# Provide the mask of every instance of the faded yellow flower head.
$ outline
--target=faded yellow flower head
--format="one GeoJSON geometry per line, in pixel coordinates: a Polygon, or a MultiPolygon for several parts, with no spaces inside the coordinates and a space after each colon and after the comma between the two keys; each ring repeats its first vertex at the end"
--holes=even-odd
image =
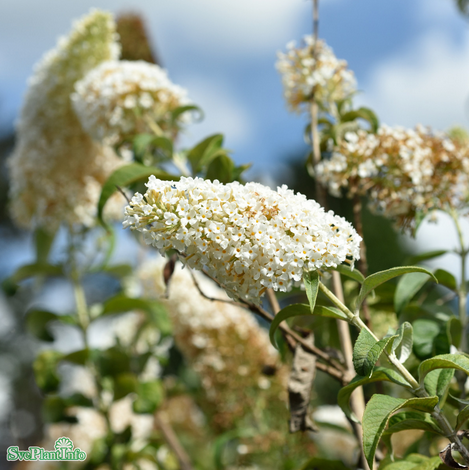
{"type": "Polygon", "coordinates": [[[73,110],[70,97],[76,82],[101,62],[118,58],[119,50],[114,22],[110,13],[94,10],[74,24],[71,33],[66,37],[60,38],[55,49],[48,52],[36,66],[30,81],[17,127],[17,144],[8,163],[11,174],[11,210],[14,218],[19,225],[26,227],[44,226],[49,229],[55,229],[63,222],[69,225],[78,223],[89,226],[93,224],[101,186],[113,170],[123,163],[111,149],[95,143],[82,128],[73,110]]]}

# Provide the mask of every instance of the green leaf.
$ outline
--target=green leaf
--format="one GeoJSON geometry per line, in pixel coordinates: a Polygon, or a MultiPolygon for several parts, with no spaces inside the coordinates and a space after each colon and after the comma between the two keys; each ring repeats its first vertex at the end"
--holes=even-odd
{"type": "Polygon", "coordinates": [[[275,337],[275,333],[281,322],[289,318],[299,316],[311,315],[310,306],[305,304],[292,304],[280,310],[275,316],[270,326],[269,333],[270,340],[273,346],[278,349],[278,346],[275,337]]]}
{"type": "Polygon", "coordinates": [[[394,413],[403,408],[410,408],[419,411],[431,413],[438,402],[438,397],[432,397],[404,399],[378,394],[374,394],[366,406],[363,418],[363,441],[364,453],[370,468],[372,468],[375,454],[379,441],[387,425],[390,418],[394,413]]]}
{"type": "Polygon", "coordinates": [[[133,273],[133,269],[131,265],[127,264],[119,264],[117,265],[107,266],[103,268],[102,267],[102,272],[111,276],[118,278],[122,278],[130,275],[133,273]]]}
{"type": "Polygon", "coordinates": [[[403,363],[407,360],[412,352],[413,342],[413,330],[412,325],[408,322],[404,322],[399,328],[396,332],[397,338],[393,340],[392,350],[396,355],[399,361],[403,363]]]}
{"type": "Polygon", "coordinates": [[[437,425],[433,421],[430,415],[426,413],[411,411],[401,412],[394,415],[390,418],[387,430],[382,434],[390,436],[395,433],[406,430],[424,430],[433,433],[441,434],[442,432],[437,425]]]}
{"type": "Polygon", "coordinates": [[[147,152],[158,148],[162,149],[167,153],[168,157],[171,157],[173,153],[173,145],[172,141],[168,138],[164,136],[156,136],[152,134],[140,134],[135,137],[133,141],[133,145],[134,151],[137,156],[141,156],[147,152]]]}
{"type": "Polygon", "coordinates": [[[58,265],[54,265],[46,263],[33,263],[18,268],[15,272],[9,279],[10,283],[16,284],[28,278],[37,276],[41,276],[54,277],[63,275],[63,267],[58,265]]]}
{"type": "Polygon", "coordinates": [[[114,377],[123,373],[130,372],[131,370],[131,359],[128,353],[124,351],[117,346],[113,346],[105,350],[94,349],[90,351],[90,357],[96,366],[96,367],[101,377],[114,377]]]}
{"type": "Polygon", "coordinates": [[[78,419],[66,415],[66,410],[68,406],[65,399],[59,396],[55,395],[46,396],[42,405],[42,413],[44,420],[48,423],[67,422],[72,423],[76,423],[78,419]]]}
{"type": "Polygon", "coordinates": [[[301,468],[303,470],[344,470],[351,469],[344,464],[341,460],[336,460],[318,457],[313,457],[308,460],[301,468]]]}
{"type": "Polygon", "coordinates": [[[60,382],[57,372],[57,367],[59,362],[62,358],[63,354],[59,352],[51,350],[44,350],[38,354],[33,364],[33,368],[38,386],[46,393],[51,393],[56,392],[59,386],[60,382]]]}
{"type": "Polygon", "coordinates": [[[424,361],[419,365],[419,383],[423,386],[426,375],[431,371],[438,369],[444,368],[449,369],[456,369],[462,371],[468,375],[469,375],[469,359],[466,355],[462,354],[446,354],[442,355],[439,355],[424,361]]]}
{"type": "Polygon", "coordinates": [[[445,270],[441,269],[436,269],[438,270],[435,270],[434,274],[440,284],[448,288],[453,291],[457,291],[457,283],[455,278],[452,274],[445,270]]]}
{"type": "Polygon", "coordinates": [[[58,320],[59,316],[56,314],[48,311],[38,310],[32,310],[27,313],[26,321],[26,325],[29,332],[41,340],[49,342],[55,340],[51,332],[50,332],[48,324],[52,321],[58,320]]]}
{"type": "Polygon", "coordinates": [[[103,186],[98,204],[98,217],[100,222],[104,224],[103,218],[103,210],[106,203],[116,190],[117,186],[126,187],[134,183],[147,180],[150,175],[153,175],[157,178],[163,180],[177,180],[178,178],[154,167],[150,167],[137,163],[133,163],[119,168],[112,173],[103,186]]]}
{"type": "Polygon", "coordinates": [[[417,319],[413,324],[413,334],[414,341],[413,348],[416,355],[419,359],[423,359],[433,354],[434,342],[440,332],[441,327],[438,322],[430,319],[417,319]]]}
{"type": "Polygon", "coordinates": [[[356,309],[358,310],[362,303],[370,292],[383,283],[391,279],[404,274],[409,273],[416,272],[425,273],[431,276],[438,282],[438,281],[432,273],[426,269],[421,267],[411,266],[405,267],[397,267],[375,273],[367,277],[363,283],[356,302],[356,309]]]}
{"type": "Polygon", "coordinates": [[[469,406],[466,406],[459,412],[455,429],[455,431],[457,431],[463,427],[465,423],[469,418],[469,406]]]}
{"type": "Polygon", "coordinates": [[[135,392],[138,387],[138,380],[136,376],[132,373],[127,372],[118,375],[114,377],[114,401],[116,401],[123,398],[129,394],[135,392]]]}
{"type": "Polygon", "coordinates": [[[87,348],[72,352],[63,356],[62,361],[65,361],[79,365],[85,365],[88,359],[90,354],[89,350],[87,348]]]}
{"type": "Polygon", "coordinates": [[[143,414],[152,413],[157,409],[162,402],[164,397],[164,389],[160,380],[156,380],[143,383],[138,383],[136,392],[137,396],[133,404],[133,409],[135,413],[143,414]]]}
{"type": "Polygon", "coordinates": [[[355,370],[359,376],[371,376],[375,365],[379,358],[379,357],[389,342],[398,336],[387,337],[377,341],[375,339],[366,329],[362,329],[356,341],[353,352],[353,362],[355,370]]]}
{"type": "Polygon", "coordinates": [[[314,312],[314,315],[317,315],[323,317],[327,317],[348,321],[348,319],[346,315],[339,309],[335,307],[329,306],[324,306],[316,305],[314,312]]]}
{"type": "Polygon", "coordinates": [[[410,265],[414,265],[421,262],[442,256],[449,252],[447,251],[449,250],[435,250],[431,251],[409,257],[407,261],[410,265]]]}
{"type": "Polygon", "coordinates": [[[184,113],[190,112],[192,111],[198,113],[198,117],[197,118],[193,118],[193,121],[196,122],[200,121],[204,118],[204,114],[202,109],[199,106],[195,105],[186,105],[175,108],[171,113],[173,123],[184,113]]]}
{"type": "Polygon", "coordinates": [[[350,398],[353,392],[357,387],[374,382],[381,381],[389,381],[406,387],[410,387],[409,383],[398,373],[390,369],[382,367],[376,367],[371,376],[362,376],[358,375],[353,378],[351,382],[340,390],[338,394],[338,404],[342,409],[348,418],[358,423],[359,421],[350,407],[350,398]]]}
{"type": "Polygon", "coordinates": [[[309,302],[310,308],[311,313],[313,313],[315,308],[319,288],[319,277],[318,273],[315,269],[314,271],[306,272],[304,273],[303,280],[307,296],[309,302]]]}
{"type": "Polygon", "coordinates": [[[212,159],[208,166],[205,178],[212,181],[217,180],[224,184],[229,183],[233,181],[233,172],[235,168],[234,162],[231,158],[226,155],[219,155],[212,159]]]}
{"type": "Polygon", "coordinates": [[[131,311],[135,309],[141,310],[147,313],[151,321],[156,325],[163,335],[171,333],[172,329],[172,325],[164,305],[160,302],[155,300],[140,298],[131,298],[121,294],[119,294],[105,301],[101,315],[101,316],[131,311]]]}
{"type": "Polygon", "coordinates": [[[293,304],[288,306],[277,313],[270,326],[269,335],[272,344],[276,349],[278,346],[275,337],[275,333],[281,322],[289,318],[299,316],[307,316],[316,315],[324,317],[330,317],[345,320],[348,318],[338,309],[333,307],[316,306],[313,314],[309,305],[305,304],[293,304]]]}
{"type": "Polygon", "coordinates": [[[233,169],[232,174],[232,180],[235,181],[242,181],[242,174],[247,170],[251,168],[252,164],[242,164],[244,165],[237,166],[233,169]]]}
{"type": "Polygon", "coordinates": [[[424,385],[425,389],[430,396],[438,396],[440,408],[443,407],[449,388],[449,386],[454,374],[454,369],[450,368],[448,369],[440,369],[434,370],[428,373],[424,380],[424,385]]]}
{"type": "Polygon", "coordinates": [[[414,453],[407,456],[403,459],[394,461],[388,464],[383,468],[379,469],[388,470],[434,470],[439,468],[442,463],[440,456],[430,457],[414,453]]]}
{"type": "Polygon", "coordinates": [[[429,279],[428,275],[424,273],[407,273],[402,276],[397,285],[396,290],[394,296],[394,302],[395,310],[398,315],[402,310],[412,299],[417,293],[426,283],[429,279]]]}
{"type": "Polygon", "coordinates": [[[361,284],[364,282],[365,278],[361,272],[359,270],[355,269],[351,270],[349,266],[345,265],[339,265],[336,267],[330,269],[333,270],[337,271],[343,275],[353,279],[361,284]]]}
{"type": "Polygon", "coordinates": [[[224,137],[222,134],[215,134],[206,138],[195,146],[188,152],[187,157],[191,165],[193,175],[199,174],[203,167],[208,165],[212,159],[216,157],[222,148],[224,137]]]}
{"type": "Polygon", "coordinates": [[[341,121],[346,122],[353,121],[359,119],[363,119],[369,123],[371,127],[371,132],[376,133],[379,127],[379,120],[376,114],[369,108],[362,107],[358,109],[350,111],[341,116],[341,121]]]}
{"type": "Polygon", "coordinates": [[[36,255],[36,262],[39,264],[47,264],[47,259],[55,237],[55,232],[50,232],[40,227],[35,230],[34,234],[34,238],[36,255]]]}

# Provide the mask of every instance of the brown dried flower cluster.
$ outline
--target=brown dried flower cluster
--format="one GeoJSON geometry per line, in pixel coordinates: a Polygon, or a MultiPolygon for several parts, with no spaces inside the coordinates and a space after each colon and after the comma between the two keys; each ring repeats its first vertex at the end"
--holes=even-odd
{"type": "Polygon", "coordinates": [[[348,196],[365,195],[369,197],[371,209],[396,221],[399,226],[406,228],[415,227],[416,221],[433,210],[449,211],[453,209],[462,210],[467,205],[469,182],[469,147],[462,139],[455,139],[442,133],[436,133],[422,126],[417,126],[414,130],[382,125],[376,134],[370,134],[364,131],[346,133],[343,141],[335,148],[331,159],[322,161],[316,168],[317,177],[329,190],[335,196],[340,196],[342,189],[346,189],[348,196]]]}
{"type": "MultiPolygon", "coordinates": [[[[212,424],[217,430],[228,430],[246,416],[252,416],[254,410],[260,412],[274,401],[281,409],[286,400],[285,370],[280,367],[278,355],[271,345],[266,331],[261,328],[249,312],[241,308],[225,302],[214,302],[207,299],[200,294],[188,270],[183,270],[178,263],[170,281],[167,305],[173,319],[175,342],[192,368],[199,374],[205,394],[201,401],[201,405],[209,417],[212,424]]],[[[149,261],[140,269],[140,275],[146,296],[162,296],[166,290],[163,279],[164,259],[156,261],[149,261]]],[[[200,288],[205,295],[219,299],[229,300],[226,294],[212,282],[199,273],[195,273],[200,288]]]]}

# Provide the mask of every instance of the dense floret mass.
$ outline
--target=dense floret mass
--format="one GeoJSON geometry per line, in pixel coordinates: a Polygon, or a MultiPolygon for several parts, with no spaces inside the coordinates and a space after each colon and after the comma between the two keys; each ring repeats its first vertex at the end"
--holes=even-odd
{"type": "Polygon", "coordinates": [[[381,125],[376,135],[362,131],[345,133],[345,137],[334,150],[330,160],[323,160],[316,168],[317,177],[329,190],[335,196],[340,196],[342,189],[347,189],[348,196],[359,195],[367,195],[370,200],[371,209],[397,221],[403,227],[414,227],[417,214],[426,214],[434,209],[445,210],[452,208],[460,208],[466,205],[469,182],[469,147],[461,140],[453,139],[442,133],[434,133],[429,129],[421,126],[411,129],[381,125]]]}
{"type": "Polygon", "coordinates": [[[102,185],[113,170],[121,165],[121,161],[112,150],[94,142],[82,128],[73,110],[70,98],[75,82],[100,63],[118,57],[119,52],[114,23],[110,14],[95,10],[75,23],[69,37],[60,39],[56,48],[48,52],[37,66],[30,82],[17,127],[17,143],[8,164],[11,172],[11,206],[13,217],[20,226],[30,227],[40,225],[54,230],[62,223],[92,225],[95,219],[96,207],[102,185]]]}
{"type": "Polygon", "coordinates": [[[114,145],[125,139],[140,133],[151,131],[161,132],[168,131],[174,136],[180,125],[190,117],[187,112],[180,115],[177,119],[173,119],[171,112],[182,106],[189,104],[186,90],[172,83],[169,79],[166,71],[158,66],[142,61],[109,61],[102,64],[87,74],[85,78],[77,83],[72,97],[75,109],[85,130],[97,140],[110,145],[114,145]]]}
{"type": "Polygon", "coordinates": [[[276,191],[257,183],[241,184],[237,182],[227,184],[183,177],[177,182],[161,181],[152,176],[146,185],[148,189],[145,195],[135,194],[125,211],[124,227],[130,227],[142,232],[147,243],[156,247],[163,253],[170,249],[175,249],[183,254],[186,263],[192,268],[203,269],[221,282],[232,296],[259,302],[259,298],[267,288],[283,291],[289,290],[293,283],[301,283],[303,272],[336,266],[347,260],[351,265],[359,256],[359,244],[361,239],[349,223],[331,212],[327,212],[317,203],[283,186],[276,191]]]}
{"type": "Polygon", "coordinates": [[[285,98],[289,107],[293,111],[301,111],[304,106],[311,103],[314,91],[314,99],[324,107],[328,108],[330,103],[350,97],[356,90],[356,82],[353,72],[347,68],[347,61],[337,59],[332,50],[324,41],[320,40],[315,43],[313,36],[304,36],[302,47],[296,48],[294,40],[287,44],[287,53],[278,52],[278,60],[275,66],[282,76],[285,98]]]}
{"type": "Polygon", "coordinates": [[[142,282],[144,295],[162,300],[167,305],[174,327],[175,343],[193,369],[199,374],[205,397],[200,401],[215,427],[220,430],[231,430],[246,414],[262,413],[261,403],[273,409],[273,403],[280,400],[279,407],[283,406],[286,399],[286,372],[281,366],[278,354],[271,344],[266,331],[261,328],[251,313],[247,310],[227,302],[229,299],[224,291],[201,273],[194,273],[198,287],[189,271],[178,262],[166,288],[163,275],[166,259],[150,259],[143,264],[139,271],[139,278],[142,282]],[[275,375],[265,376],[262,371],[267,368],[276,371],[275,375]],[[201,295],[199,289],[207,296],[225,301],[221,302],[208,300],[201,295]]]}

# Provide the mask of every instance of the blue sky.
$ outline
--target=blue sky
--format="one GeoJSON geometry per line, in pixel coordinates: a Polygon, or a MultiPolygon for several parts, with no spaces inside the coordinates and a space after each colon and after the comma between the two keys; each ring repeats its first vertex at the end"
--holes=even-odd
{"type": "MultiPolygon", "coordinates": [[[[17,114],[33,66],[46,51],[54,47],[58,36],[68,33],[72,20],[86,14],[92,6],[116,12],[133,11],[144,14],[153,43],[173,81],[188,89],[190,97],[206,111],[205,122],[190,127],[183,143],[189,145],[211,133],[222,132],[226,135],[226,143],[238,163],[254,163],[251,175],[265,178],[274,173],[280,180],[288,170],[287,156],[297,155],[305,149],[302,138],[306,118],[288,113],[284,104],[280,79],[274,67],[277,51],[284,48],[286,43],[312,31],[311,0],[124,0],[84,0],[64,1],[0,0],[0,123],[7,127],[17,114]]],[[[362,92],[356,102],[372,107],[386,124],[412,126],[420,122],[443,130],[456,124],[468,127],[469,67],[469,28],[466,20],[459,15],[452,0],[320,0],[320,34],[333,48],[337,56],[347,60],[357,76],[359,88],[362,92]]],[[[420,231],[417,242],[429,248],[447,246],[449,240],[442,224],[420,231]]]]}
{"type": "MultiPolygon", "coordinates": [[[[253,174],[265,174],[265,168],[278,174],[288,166],[284,159],[302,149],[302,134],[305,118],[289,114],[285,109],[279,77],[274,67],[276,51],[283,48],[288,41],[312,32],[311,0],[142,0],[130,2],[121,0],[86,0],[33,2],[29,0],[1,1],[0,5],[0,120],[6,124],[16,116],[33,65],[45,51],[53,47],[58,36],[68,32],[72,20],[86,13],[92,6],[117,12],[130,11],[140,12],[145,16],[152,39],[173,81],[187,88],[190,96],[206,111],[206,121],[190,128],[182,144],[189,145],[211,132],[223,132],[226,136],[226,145],[233,150],[235,160],[240,163],[253,162],[253,174]]],[[[371,0],[321,0],[320,5],[320,34],[333,48],[338,57],[346,59],[356,75],[361,93],[356,102],[373,107],[385,123],[412,126],[418,122],[444,129],[455,124],[469,125],[465,110],[469,89],[469,37],[467,23],[457,12],[453,0],[394,0],[390,2],[371,0]]]]}

